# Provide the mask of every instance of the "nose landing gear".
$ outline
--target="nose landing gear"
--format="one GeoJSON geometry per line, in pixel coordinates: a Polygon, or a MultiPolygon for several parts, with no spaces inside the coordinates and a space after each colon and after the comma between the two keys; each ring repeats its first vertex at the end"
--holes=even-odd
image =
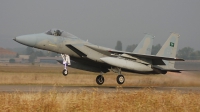
{"type": "Polygon", "coordinates": [[[61,55],[63,59],[64,68],[63,72],[62,72],[64,76],[67,76],[68,74],[67,65],[71,65],[70,59],[69,55],[65,54],[61,54],[61,55]]]}
{"type": "Polygon", "coordinates": [[[64,69],[62,73],[63,73],[64,76],[67,76],[68,74],[68,70],[66,69],[64,69]]]}

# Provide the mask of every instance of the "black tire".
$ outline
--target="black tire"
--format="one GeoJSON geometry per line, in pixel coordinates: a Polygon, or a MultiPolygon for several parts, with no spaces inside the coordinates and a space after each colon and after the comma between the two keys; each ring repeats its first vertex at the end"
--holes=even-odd
{"type": "Polygon", "coordinates": [[[104,77],[102,75],[98,75],[96,78],[96,82],[98,85],[102,85],[104,82],[104,77]]]}
{"type": "Polygon", "coordinates": [[[165,75],[167,72],[168,71],[161,71],[161,73],[165,75]]]}
{"type": "Polygon", "coordinates": [[[116,79],[118,84],[123,84],[125,81],[125,77],[122,75],[118,75],[116,79]]]}
{"type": "Polygon", "coordinates": [[[63,73],[64,76],[67,76],[68,74],[68,70],[66,70],[64,69],[62,73],[63,73]]]}

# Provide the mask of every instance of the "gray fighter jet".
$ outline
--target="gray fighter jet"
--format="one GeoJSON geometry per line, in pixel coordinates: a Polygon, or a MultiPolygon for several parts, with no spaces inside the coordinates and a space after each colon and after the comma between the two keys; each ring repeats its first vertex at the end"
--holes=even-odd
{"type": "MultiPolygon", "coordinates": [[[[175,58],[177,49],[179,34],[172,33],[160,50],[157,55],[150,55],[152,47],[153,37],[149,35],[146,35],[133,52],[120,51],[108,48],[95,45],[81,39],[67,32],[61,30],[53,29],[43,33],[35,34],[19,36],[13,39],[16,41],[27,46],[45,50],[51,51],[62,54],[63,60],[63,64],[67,65],[71,67],[88,71],[94,72],[98,72],[101,74],[96,77],[97,84],[101,85],[104,83],[104,79],[103,74],[107,72],[112,71],[119,74],[116,79],[118,84],[123,84],[125,81],[125,77],[121,73],[121,71],[134,72],[145,74],[153,73],[160,74],[166,74],[168,71],[173,72],[179,72],[184,70],[176,69],[174,67],[174,61],[184,61],[183,59],[179,59],[175,58]],[[71,59],[76,63],[69,64],[71,59]]],[[[68,73],[67,67],[63,70],[63,74],[65,77],[68,73]]]]}

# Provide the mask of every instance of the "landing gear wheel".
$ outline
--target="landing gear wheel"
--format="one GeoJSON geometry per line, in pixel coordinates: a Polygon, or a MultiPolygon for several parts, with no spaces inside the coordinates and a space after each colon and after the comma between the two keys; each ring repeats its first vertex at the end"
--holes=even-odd
{"type": "Polygon", "coordinates": [[[104,77],[102,75],[98,75],[96,78],[96,82],[98,85],[102,85],[104,82],[104,77]]]}
{"type": "Polygon", "coordinates": [[[62,73],[63,73],[64,76],[67,76],[68,74],[68,70],[64,69],[62,73]]]}
{"type": "Polygon", "coordinates": [[[161,71],[161,73],[165,75],[167,72],[168,71],[161,71]]]}
{"type": "Polygon", "coordinates": [[[125,77],[122,75],[118,75],[116,79],[118,84],[123,84],[125,81],[125,77]]]}

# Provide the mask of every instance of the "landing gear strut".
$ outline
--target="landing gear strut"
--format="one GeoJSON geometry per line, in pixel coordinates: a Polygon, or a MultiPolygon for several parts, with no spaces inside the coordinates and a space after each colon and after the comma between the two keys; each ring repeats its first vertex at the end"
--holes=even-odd
{"type": "Polygon", "coordinates": [[[96,77],[96,82],[98,85],[102,85],[104,82],[104,78],[102,74],[102,73],[96,77]]]}
{"type": "Polygon", "coordinates": [[[69,55],[65,54],[61,54],[61,55],[63,59],[64,68],[63,72],[62,72],[64,76],[67,76],[68,74],[67,65],[71,65],[70,60],[70,59],[69,55]]]}

